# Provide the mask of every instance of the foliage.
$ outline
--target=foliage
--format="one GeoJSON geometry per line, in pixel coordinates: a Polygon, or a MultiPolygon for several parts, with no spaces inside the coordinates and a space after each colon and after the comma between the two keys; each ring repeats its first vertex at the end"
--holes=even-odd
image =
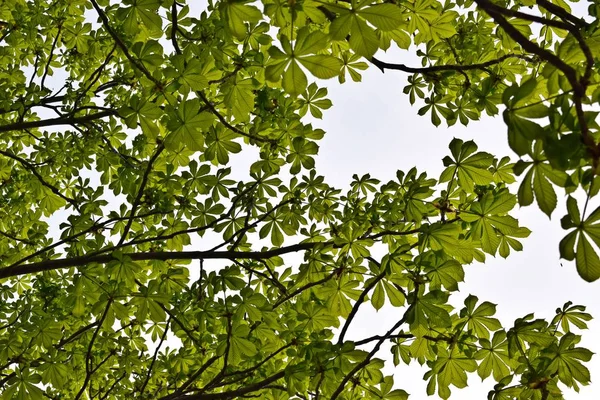
{"type": "Polygon", "coordinates": [[[563,227],[571,230],[560,244],[562,257],[576,261],[578,273],[589,282],[600,278],[598,209],[588,214],[588,202],[600,190],[596,113],[591,106],[598,103],[599,6],[591,4],[585,20],[574,16],[563,0],[476,1],[396,0],[315,0],[211,1],[201,14],[174,0],[12,0],[0,2],[0,280],[0,386],[2,399],[231,399],[249,397],[268,399],[406,399],[408,394],[382,373],[381,345],[391,341],[394,364],[416,362],[427,367],[428,393],[450,398],[452,387],[465,388],[469,372],[492,381],[489,399],[562,399],[562,390],[588,384],[590,351],[578,346],[578,333],[590,319],[583,306],[564,305],[549,322],[529,314],[505,327],[494,317],[496,305],[469,295],[463,307],[453,308],[448,299],[463,280],[465,264],[523,249],[520,240],[530,234],[510,213],[517,203],[526,206],[535,201],[549,217],[557,206],[556,186],[569,193],[563,227]],[[400,70],[411,74],[405,93],[435,125],[466,123],[503,110],[510,146],[522,158],[516,163],[478,150],[474,142],[453,139],[439,180],[413,169],[386,183],[356,174],[347,192],[331,186],[314,169],[322,132],[302,118],[309,112],[317,120],[331,106],[326,89],[311,81],[331,78],[359,80],[367,62],[382,70],[400,70]],[[398,307],[398,318],[376,336],[353,341],[345,338],[359,309],[370,302],[373,308],[398,307]],[[423,59],[421,68],[389,63],[373,56],[393,44],[405,49],[412,47],[423,59]],[[232,180],[232,156],[252,148],[258,150],[247,180],[232,180]],[[509,192],[515,174],[523,176],[517,194],[509,192]],[[577,204],[576,190],[586,190],[585,205],[577,204]]]}

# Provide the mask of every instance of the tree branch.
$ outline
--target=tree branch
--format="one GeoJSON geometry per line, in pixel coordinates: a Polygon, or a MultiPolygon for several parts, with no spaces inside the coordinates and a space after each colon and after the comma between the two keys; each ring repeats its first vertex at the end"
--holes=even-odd
{"type": "Polygon", "coordinates": [[[164,149],[164,145],[160,144],[153,155],[148,162],[148,164],[143,176],[135,199],[132,204],[130,216],[127,222],[117,246],[121,246],[125,240],[128,233],[132,225],[138,207],[141,201],[142,196],[147,183],[149,175],[152,169],[154,163],[164,149]]]}
{"type": "Polygon", "coordinates": [[[247,133],[236,127],[230,124],[225,118],[215,107],[208,99],[205,94],[201,91],[196,91],[197,95],[199,96],[209,109],[219,120],[223,125],[235,133],[248,138],[261,142],[273,142],[271,139],[264,138],[247,133]]]}
{"type": "Polygon", "coordinates": [[[251,384],[249,384],[238,389],[230,391],[218,393],[210,393],[186,395],[178,396],[172,400],[225,400],[237,398],[262,389],[285,376],[285,371],[281,371],[261,381],[251,384]]]}
{"type": "Polygon", "coordinates": [[[117,45],[123,52],[127,59],[141,72],[152,82],[159,88],[162,88],[162,83],[154,77],[146,67],[142,63],[142,62],[136,59],[130,54],[129,50],[125,44],[113,29],[110,25],[108,18],[104,12],[95,0],[90,0],[93,6],[97,12],[102,22],[105,29],[106,29],[117,45]]]}
{"type": "Polygon", "coordinates": [[[583,19],[575,16],[571,14],[561,7],[552,3],[547,0],[536,0],[537,4],[553,14],[559,17],[564,21],[569,22],[574,25],[581,28],[585,28],[590,25],[583,19]]]}
{"type": "MultiPolygon", "coordinates": [[[[128,219],[130,217],[115,217],[102,222],[97,222],[88,228],[82,231],[64,238],[27,256],[12,264],[8,268],[23,264],[24,262],[41,255],[53,249],[84,235],[94,231],[105,229],[108,224],[128,219]]],[[[135,218],[143,218],[158,214],[170,214],[172,211],[163,212],[157,211],[146,213],[135,216],[135,218]]]]}
{"type": "Polygon", "coordinates": [[[516,58],[525,60],[533,63],[536,60],[526,55],[518,54],[507,54],[496,59],[481,63],[475,64],[466,64],[464,65],[460,64],[438,65],[427,67],[410,67],[403,64],[399,64],[383,62],[373,56],[369,61],[383,72],[387,69],[393,70],[397,70],[409,73],[419,73],[423,74],[450,71],[463,72],[473,70],[483,70],[489,67],[500,63],[511,58],[516,58]]]}
{"type": "Polygon", "coordinates": [[[516,42],[526,51],[539,57],[543,60],[549,62],[564,73],[576,93],[581,91],[581,87],[577,79],[577,74],[574,68],[564,62],[561,58],[532,42],[527,38],[505,19],[501,13],[496,10],[497,6],[492,3],[488,0],[475,0],[479,7],[489,14],[496,23],[516,42]]]}
{"type": "Polygon", "coordinates": [[[91,354],[94,343],[101,328],[107,316],[113,301],[112,298],[107,301],[107,304],[89,343],[85,358],[86,374],[83,384],[76,396],[74,400],[78,400],[83,394],[90,380],[92,375],[96,371],[92,367],[92,356],[91,354]]]}
{"type": "MultiPolygon", "coordinates": [[[[358,363],[350,372],[346,374],[329,400],[333,400],[337,399],[344,389],[347,383],[358,371],[366,366],[370,363],[372,358],[379,350],[384,341],[390,337],[396,329],[406,322],[409,314],[416,305],[418,300],[415,300],[406,310],[401,319],[378,340],[374,347],[365,358],[362,362],[358,363]]],[[[418,284],[414,293],[418,293],[418,284]]]]}
{"type": "Polygon", "coordinates": [[[0,133],[14,131],[61,125],[71,125],[89,122],[111,116],[115,116],[119,114],[113,110],[108,110],[93,114],[89,114],[79,117],[63,117],[47,119],[35,121],[18,122],[0,126],[0,133]]]}
{"type": "Polygon", "coordinates": [[[139,397],[142,397],[146,387],[150,379],[153,367],[156,361],[159,352],[165,340],[168,333],[170,323],[172,318],[170,316],[165,325],[165,329],[155,350],[149,367],[144,381],[140,390],[139,397]]]}
{"type": "Polygon", "coordinates": [[[49,72],[50,67],[56,47],[56,45],[60,36],[62,26],[59,22],[58,26],[58,30],[56,35],[51,46],[51,47],[48,59],[45,65],[44,72],[42,77],[40,86],[43,88],[45,87],[45,79],[46,79],[49,72]]]}
{"type": "Polygon", "coordinates": [[[23,158],[16,155],[10,152],[0,149],[0,154],[1,154],[18,162],[27,170],[31,172],[38,180],[41,184],[49,189],[55,194],[60,197],[68,203],[72,205],[75,209],[79,209],[79,202],[72,198],[63,195],[57,187],[47,182],[41,174],[36,170],[35,166],[28,161],[23,158]]]}
{"type": "Polygon", "coordinates": [[[345,335],[350,325],[367,295],[386,275],[386,271],[383,271],[377,276],[364,288],[359,297],[354,304],[352,309],[347,318],[341,331],[337,344],[340,345],[343,343],[345,335]]]}
{"type": "Polygon", "coordinates": [[[171,20],[172,24],[171,29],[171,33],[170,38],[176,53],[181,55],[181,50],[177,41],[177,31],[179,30],[178,25],[178,18],[177,1],[173,1],[172,7],[171,10],[171,20]]]}
{"type": "Polygon", "coordinates": [[[530,14],[524,13],[517,10],[509,9],[499,6],[495,4],[488,0],[475,0],[486,12],[492,11],[499,14],[524,20],[539,23],[547,26],[551,26],[557,28],[565,30],[570,30],[571,24],[530,14]]]}

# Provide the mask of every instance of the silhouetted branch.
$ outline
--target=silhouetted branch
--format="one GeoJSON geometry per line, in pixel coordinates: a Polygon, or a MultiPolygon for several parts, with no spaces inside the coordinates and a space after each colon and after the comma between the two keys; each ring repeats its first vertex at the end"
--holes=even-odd
{"type": "Polygon", "coordinates": [[[403,64],[399,64],[383,62],[374,57],[370,58],[371,63],[377,67],[384,73],[386,69],[393,70],[397,70],[409,73],[420,73],[424,74],[431,73],[450,71],[462,72],[474,70],[483,70],[489,67],[500,63],[508,59],[513,58],[522,59],[531,62],[535,62],[535,59],[526,55],[520,54],[508,54],[496,59],[481,63],[471,64],[460,64],[438,65],[427,67],[410,67],[403,64]]]}
{"type": "Polygon", "coordinates": [[[129,61],[141,72],[151,81],[159,88],[162,88],[162,85],[160,81],[158,81],[142,63],[142,62],[136,59],[130,54],[129,50],[125,44],[113,29],[110,25],[108,18],[102,9],[95,0],[90,0],[93,6],[97,12],[102,22],[104,27],[108,32],[129,61]]]}
{"type": "Polygon", "coordinates": [[[143,176],[136,196],[132,204],[130,215],[130,217],[127,222],[117,246],[121,246],[125,240],[128,233],[134,220],[137,209],[141,201],[142,196],[148,180],[149,175],[152,169],[154,163],[164,149],[164,145],[160,144],[153,155],[148,162],[148,164],[143,176]]]}
{"type": "Polygon", "coordinates": [[[67,125],[74,125],[89,122],[111,116],[116,116],[117,112],[113,110],[107,110],[98,113],[85,115],[78,117],[63,117],[39,120],[37,121],[30,121],[18,122],[0,126],[0,133],[7,132],[52,126],[67,125]]]}
{"type": "Polygon", "coordinates": [[[66,196],[61,193],[59,189],[55,186],[47,182],[41,174],[39,173],[34,165],[25,159],[5,150],[0,150],[0,154],[1,154],[18,162],[27,170],[33,174],[39,181],[42,185],[46,187],[55,194],[60,197],[67,202],[77,209],[79,208],[79,204],[76,200],[66,196]]]}

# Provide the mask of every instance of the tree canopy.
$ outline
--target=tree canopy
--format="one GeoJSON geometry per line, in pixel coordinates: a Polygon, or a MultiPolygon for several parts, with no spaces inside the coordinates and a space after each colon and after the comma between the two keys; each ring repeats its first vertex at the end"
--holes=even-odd
{"type": "Polygon", "coordinates": [[[584,306],[565,303],[549,321],[526,314],[507,327],[494,317],[496,305],[471,295],[457,308],[448,301],[464,279],[464,266],[494,256],[508,257],[531,232],[510,215],[515,206],[536,203],[548,217],[557,208],[558,193],[566,193],[567,214],[560,221],[567,234],[560,244],[561,257],[575,262],[579,275],[588,282],[600,278],[600,209],[592,206],[600,188],[597,112],[600,52],[599,5],[590,2],[588,15],[576,16],[564,0],[457,0],[313,0],[209,1],[199,13],[180,0],[9,0],[0,5],[0,399],[105,399],[218,400],[245,398],[323,400],[379,399],[404,400],[409,394],[382,370],[385,362],[426,365],[427,394],[450,398],[452,387],[465,388],[469,373],[488,380],[491,399],[563,399],[563,390],[589,384],[591,351],[577,345],[590,317],[584,306]],[[333,188],[314,168],[323,131],[308,121],[322,118],[331,105],[323,79],[361,81],[361,71],[371,67],[410,74],[404,93],[434,125],[464,123],[501,113],[517,163],[479,150],[475,142],[452,139],[439,179],[417,170],[399,171],[391,182],[355,175],[349,189],[333,188]],[[382,321],[380,334],[358,340],[346,339],[360,307],[397,307],[396,321],[382,321]],[[232,179],[233,155],[254,149],[256,155],[246,180],[232,179]],[[420,67],[394,63],[382,52],[393,46],[415,52],[423,59],[420,67]],[[379,351],[391,342],[392,355],[379,351]]]}

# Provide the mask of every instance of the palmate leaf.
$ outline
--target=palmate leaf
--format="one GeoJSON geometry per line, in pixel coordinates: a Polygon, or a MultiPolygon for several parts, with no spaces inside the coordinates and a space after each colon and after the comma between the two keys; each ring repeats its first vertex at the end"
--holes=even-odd
{"type": "Polygon", "coordinates": [[[330,281],[318,291],[318,296],[325,300],[327,307],[335,318],[341,316],[346,318],[352,309],[352,305],[349,299],[357,300],[361,293],[361,290],[356,289],[358,282],[345,279],[339,279],[341,280],[330,281]]]}
{"type": "Polygon", "coordinates": [[[409,394],[405,391],[401,389],[393,389],[394,381],[392,376],[387,376],[380,382],[380,390],[374,389],[377,391],[377,395],[383,400],[408,400],[409,394]]]}
{"type": "Polygon", "coordinates": [[[204,149],[204,135],[203,131],[207,130],[212,124],[215,118],[214,115],[208,112],[199,112],[200,108],[200,101],[197,99],[192,99],[184,102],[173,114],[169,116],[167,127],[171,132],[165,139],[165,145],[170,149],[177,150],[182,145],[191,150],[197,151],[204,149]]]}
{"type": "Polygon", "coordinates": [[[329,109],[332,105],[331,101],[324,96],[327,96],[327,88],[317,88],[317,84],[311,83],[308,87],[306,92],[303,94],[304,100],[302,100],[303,104],[302,108],[298,111],[300,116],[304,116],[310,110],[311,115],[316,118],[321,119],[323,115],[321,110],[325,110],[329,109]]]}
{"type": "Polygon", "coordinates": [[[282,37],[282,51],[275,47],[269,48],[270,59],[265,72],[266,79],[276,82],[283,78],[282,85],[285,91],[293,96],[301,95],[306,89],[308,84],[307,76],[300,66],[301,65],[317,78],[328,79],[338,76],[343,64],[339,58],[326,54],[313,54],[324,48],[327,44],[328,39],[327,35],[319,31],[311,32],[307,29],[300,29],[293,47],[286,37],[282,37]]]}
{"type": "Polygon", "coordinates": [[[306,140],[300,137],[293,138],[292,144],[293,150],[286,159],[288,163],[291,163],[290,171],[292,174],[296,174],[300,172],[301,168],[310,169],[314,167],[314,159],[312,156],[318,154],[318,146],[315,142],[306,140]]]}
{"type": "Polygon", "coordinates": [[[475,357],[481,360],[477,369],[478,374],[483,380],[492,375],[495,380],[499,382],[511,373],[511,368],[515,367],[515,362],[509,356],[505,331],[498,331],[494,333],[491,343],[488,339],[480,338],[481,349],[476,352],[475,357]]]}
{"type": "Polygon", "coordinates": [[[577,382],[586,385],[590,383],[590,371],[582,363],[590,360],[593,353],[587,349],[574,346],[580,341],[580,337],[568,332],[561,338],[559,343],[552,346],[547,350],[547,354],[551,357],[552,361],[548,367],[549,373],[557,372],[559,380],[570,387],[574,387],[577,392],[578,388],[577,382]]]}
{"type": "Polygon", "coordinates": [[[464,279],[464,270],[462,265],[457,261],[453,259],[449,259],[445,257],[443,252],[428,252],[420,255],[420,263],[429,278],[429,285],[432,290],[435,290],[443,288],[449,291],[454,291],[458,290],[458,282],[462,282],[464,279]]]}
{"type": "Polygon", "coordinates": [[[379,41],[375,32],[365,21],[355,15],[352,18],[350,38],[349,42],[351,49],[355,51],[359,55],[368,58],[372,57],[374,55],[378,48],[379,41]]]}
{"type": "Polygon", "coordinates": [[[435,382],[437,380],[438,394],[441,398],[445,399],[449,398],[451,393],[449,388],[450,384],[462,389],[467,386],[467,372],[473,372],[477,370],[477,365],[476,361],[460,353],[457,347],[450,350],[442,349],[434,362],[427,362],[432,369],[425,374],[425,378],[430,380],[427,389],[428,394],[431,395],[435,392],[435,382]]]}
{"type": "Polygon", "coordinates": [[[225,103],[228,107],[229,111],[229,115],[233,116],[238,122],[246,122],[250,120],[251,113],[254,108],[255,102],[255,82],[251,79],[236,79],[231,85],[226,87],[225,96],[225,103]]]}
{"type": "Polygon", "coordinates": [[[555,169],[547,162],[543,153],[541,141],[537,141],[534,146],[530,155],[534,161],[528,162],[519,160],[515,165],[515,174],[520,175],[529,168],[518,190],[518,196],[519,204],[523,206],[530,205],[533,201],[534,195],[540,209],[550,217],[557,204],[557,197],[552,183],[559,186],[566,186],[568,178],[564,172],[555,169]]]}
{"type": "Polygon", "coordinates": [[[523,251],[523,246],[521,242],[514,238],[525,238],[529,236],[531,232],[528,228],[524,227],[518,227],[520,228],[510,230],[510,233],[506,233],[499,231],[500,239],[499,249],[498,250],[501,257],[506,258],[509,256],[511,248],[516,251],[523,251]]]}
{"type": "Polygon", "coordinates": [[[140,22],[145,30],[147,32],[154,37],[162,33],[162,18],[157,14],[161,4],[159,0],[136,0],[131,7],[121,8],[118,12],[125,14],[125,18],[123,26],[127,33],[131,35],[136,35],[140,30],[140,22]]]}
{"type": "Polygon", "coordinates": [[[243,358],[252,357],[256,355],[258,351],[256,345],[252,341],[248,339],[250,331],[249,327],[246,325],[239,325],[234,329],[229,342],[229,351],[228,355],[233,365],[238,364],[243,358]]]}
{"type": "Polygon", "coordinates": [[[467,212],[460,212],[460,218],[465,221],[472,223],[472,227],[473,238],[481,241],[482,249],[489,254],[495,255],[500,245],[503,244],[502,255],[504,258],[509,252],[508,247],[509,245],[518,251],[522,248],[519,242],[508,236],[523,237],[527,237],[529,230],[518,227],[518,221],[511,216],[505,215],[516,206],[516,196],[512,195],[505,188],[496,193],[487,192],[482,196],[480,201],[473,203],[467,212]]]}
{"type": "Polygon", "coordinates": [[[423,235],[419,235],[419,248],[422,253],[427,248],[435,251],[442,250],[452,256],[457,258],[461,262],[468,263],[472,262],[474,258],[481,262],[486,258],[477,248],[477,244],[472,240],[467,240],[459,238],[459,230],[455,224],[447,224],[435,223],[437,224],[424,225],[421,230],[423,235]]]}
{"type": "Polygon", "coordinates": [[[180,90],[182,94],[187,95],[190,89],[196,91],[202,90],[208,86],[208,78],[203,73],[203,66],[197,59],[187,60],[181,55],[177,55],[172,58],[172,60],[174,71],[171,72],[174,77],[177,77],[182,86],[180,90]]]}
{"type": "Polygon", "coordinates": [[[591,239],[596,246],[600,246],[600,207],[595,210],[582,222],[577,204],[574,198],[569,196],[567,203],[568,214],[562,218],[561,223],[564,229],[577,228],[569,233],[561,240],[559,246],[561,257],[570,261],[575,259],[577,270],[580,276],[588,282],[592,282],[600,278],[600,259],[594,247],[589,239],[591,239]]]}
{"type": "Polygon", "coordinates": [[[226,17],[228,22],[227,27],[233,36],[241,40],[248,34],[248,30],[245,24],[246,22],[257,23],[261,20],[263,16],[259,9],[252,5],[243,4],[243,2],[224,2],[219,4],[222,6],[222,11],[226,17]]]}
{"type": "Polygon", "coordinates": [[[498,183],[503,182],[507,184],[516,182],[513,170],[514,164],[510,162],[509,157],[503,157],[499,160],[495,159],[494,160],[491,170],[492,174],[493,174],[494,182],[498,183]]]}
{"type": "Polygon", "coordinates": [[[453,36],[456,32],[453,22],[459,15],[455,12],[445,12],[434,20],[431,24],[430,30],[431,38],[434,42],[438,42],[442,40],[453,36]]]}
{"type": "Polygon", "coordinates": [[[368,59],[372,57],[379,47],[379,40],[372,25],[383,31],[391,31],[397,28],[403,21],[403,13],[397,8],[390,4],[382,4],[369,6],[369,2],[362,2],[357,6],[353,5],[352,10],[335,5],[329,4],[324,6],[340,14],[331,24],[329,31],[332,39],[339,41],[345,40],[349,35],[349,43],[350,47],[355,53],[368,59]]]}
{"type": "Polygon", "coordinates": [[[557,308],[556,312],[557,314],[552,321],[552,324],[560,324],[560,326],[564,332],[571,332],[571,323],[580,329],[587,329],[588,327],[585,321],[589,321],[593,318],[590,314],[585,312],[586,308],[585,306],[577,305],[573,305],[569,300],[562,308],[557,308]]]}
{"type": "Polygon", "coordinates": [[[533,320],[533,314],[529,314],[524,317],[515,320],[514,327],[507,332],[508,346],[509,354],[511,358],[517,354],[522,355],[523,349],[523,341],[537,346],[546,347],[550,346],[557,341],[557,339],[552,332],[547,330],[548,324],[546,321],[539,319],[533,320]]]}
{"type": "Polygon", "coordinates": [[[466,307],[461,310],[460,314],[462,321],[466,322],[467,329],[471,330],[476,337],[485,339],[489,339],[490,333],[499,330],[502,326],[498,319],[492,317],[496,312],[496,305],[489,302],[483,302],[478,306],[476,307],[478,300],[477,296],[470,295],[466,298],[464,303],[466,307]]]}
{"type": "Polygon", "coordinates": [[[487,185],[493,181],[493,174],[489,171],[489,167],[493,164],[494,158],[491,154],[483,152],[476,153],[477,149],[477,145],[472,141],[463,142],[462,140],[454,138],[450,144],[450,148],[453,158],[446,156],[443,160],[444,164],[447,168],[441,173],[440,180],[441,183],[456,179],[459,186],[468,193],[473,193],[475,185],[487,185]]]}
{"type": "Polygon", "coordinates": [[[407,319],[410,324],[411,331],[415,333],[415,335],[420,336],[425,335],[430,329],[437,330],[441,328],[446,328],[452,325],[450,315],[443,306],[447,299],[448,294],[440,290],[433,290],[418,300],[416,304],[409,314],[407,319]]]}
{"type": "Polygon", "coordinates": [[[163,115],[162,110],[155,104],[150,101],[142,101],[138,96],[134,95],[130,100],[129,106],[121,109],[120,113],[125,119],[128,127],[133,129],[137,127],[138,120],[143,132],[150,138],[155,139],[159,133],[158,122],[157,122],[163,115]]]}
{"type": "Polygon", "coordinates": [[[208,131],[206,138],[206,148],[203,154],[204,158],[211,161],[216,164],[226,165],[229,161],[229,153],[234,154],[239,153],[242,149],[241,145],[238,142],[234,141],[236,138],[236,134],[228,130],[218,129],[208,131]]]}

